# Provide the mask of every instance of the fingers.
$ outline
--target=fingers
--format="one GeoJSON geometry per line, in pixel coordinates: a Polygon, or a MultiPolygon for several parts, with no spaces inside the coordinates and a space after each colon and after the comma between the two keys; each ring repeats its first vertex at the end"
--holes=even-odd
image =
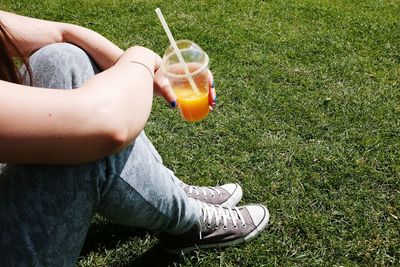
{"type": "Polygon", "coordinates": [[[168,80],[163,74],[161,70],[157,70],[155,74],[154,82],[155,86],[154,85],[156,95],[161,96],[168,102],[171,107],[171,108],[175,108],[177,105],[177,100],[176,96],[173,91],[171,86],[170,85],[168,80]]]}
{"type": "Polygon", "coordinates": [[[211,87],[209,92],[209,96],[210,110],[212,111],[214,108],[216,104],[216,92],[214,87],[211,87]]]}
{"type": "MultiPolygon", "coordinates": [[[[164,75],[161,70],[157,70],[155,74],[154,81],[155,86],[154,87],[155,93],[157,96],[161,96],[170,104],[171,108],[173,108],[177,107],[177,99],[175,94],[167,79],[164,75]]],[[[209,106],[211,111],[212,111],[216,104],[216,93],[214,85],[213,75],[208,69],[208,74],[209,96],[209,106]]]]}
{"type": "Polygon", "coordinates": [[[209,85],[209,100],[210,110],[212,111],[216,104],[216,91],[215,91],[213,75],[210,70],[208,70],[208,74],[209,80],[208,79],[209,85]]]}
{"type": "Polygon", "coordinates": [[[168,84],[166,85],[164,85],[161,89],[160,87],[160,92],[162,96],[169,104],[171,108],[175,108],[177,105],[177,99],[170,85],[168,84]]]}
{"type": "Polygon", "coordinates": [[[155,55],[155,71],[157,71],[161,66],[162,62],[162,58],[156,53],[154,53],[155,55]]]}

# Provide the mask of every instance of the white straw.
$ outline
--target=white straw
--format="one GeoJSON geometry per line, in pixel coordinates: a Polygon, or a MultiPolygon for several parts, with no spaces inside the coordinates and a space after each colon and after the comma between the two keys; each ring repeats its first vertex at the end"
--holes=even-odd
{"type": "Polygon", "coordinates": [[[177,45],[167,24],[161,12],[160,8],[156,8],[155,11],[157,14],[162,25],[175,52],[185,72],[185,77],[186,75],[192,88],[195,93],[199,94],[199,91],[191,75],[190,74],[189,70],[177,45]]]}

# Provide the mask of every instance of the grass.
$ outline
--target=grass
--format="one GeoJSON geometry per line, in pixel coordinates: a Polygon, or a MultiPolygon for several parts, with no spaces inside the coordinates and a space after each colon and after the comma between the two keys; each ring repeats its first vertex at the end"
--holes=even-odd
{"type": "Polygon", "coordinates": [[[182,256],[173,257],[161,252],[153,234],[111,224],[103,218],[96,216],[78,265],[83,266],[272,266],[400,266],[400,1],[313,1],[309,0],[289,1],[114,1],[40,0],[20,1],[2,0],[0,8],[40,18],[75,23],[98,31],[123,48],[136,44],[148,47],[161,54],[169,43],[153,11],[157,6],[161,8],[176,38],[193,40],[209,53],[218,96],[218,107],[204,122],[193,124],[183,122],[176,111],[169,110],[161,99],[156,100],[146,131],[163,157],[166,164],[188,183],[206,185],[238,181],[244,188],[243,203],[264,203],[271,211],[270,225],[261,236],[249,244],[220,250],[205,250],[182,256]]]}

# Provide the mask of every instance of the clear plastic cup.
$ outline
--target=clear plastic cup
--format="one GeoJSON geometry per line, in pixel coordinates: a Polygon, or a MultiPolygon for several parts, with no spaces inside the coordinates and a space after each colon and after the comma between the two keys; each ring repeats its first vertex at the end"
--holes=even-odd
{"type": "Polygon", "coordinates": [[[165,52],[163,57],[162,70],[168,79],[177,97],[178,107],[182,116],[186,121],[195,122],[200,121],[208,116],[209,110],[209,88],[208,73],[209,57],[198,45],[191,41],[187,40],[179,40],[176,43],[189,71],[189,75],[186,74],[184,68],[181,63],[172,46],[168,47],[165,52]],[[192,78],[197,88],[197,90],[193,88],[190,82],[190,77],[192,78]]]}

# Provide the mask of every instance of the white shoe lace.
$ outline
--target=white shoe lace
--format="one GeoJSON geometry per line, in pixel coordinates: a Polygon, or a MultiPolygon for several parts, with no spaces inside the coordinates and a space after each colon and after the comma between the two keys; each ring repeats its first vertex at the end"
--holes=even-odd
{"type": "MultiPolygon", "coordinates": [[[[233,207],[233,208],[225,206],[217,205],[213,205],[205,203],[199,202],[203,213],[203,219],[202,223],[207,222],[206,228],[209,229],[211,228],[213,218],[215,218],[215,230],[219,228],[221,219],[223,223],[223,230],[227,230],[228,220],[231,220],[233,224],[233,228],[235,231],[238,227],[237,222],[237,217],[239,217],[241,223],[243,228],[246,228],[246,223],[240,211],[237,207],[233,207]],[[234,216],[236,212],[237,216],[234,216]]],[[[202,231],[200,229],[199,235],[202,240],[202,231]]]]}
{"type": "Polygon", "coordinates": [[[180,186],[183,187],[189,187],[187,194],[189,197],[192,196],[193,193],[195,197],[197,200],[200,196],[200,192],[202,195],[203,199],[207,199],[207,192],[212,196],[210,197],[215,198],[215,193],[213,192],[216,192],[218,196],[221,196],[222,194],[217,188],[213,187],[200,187],[187,185],[183,183],[181,183],[180,186]]]}

